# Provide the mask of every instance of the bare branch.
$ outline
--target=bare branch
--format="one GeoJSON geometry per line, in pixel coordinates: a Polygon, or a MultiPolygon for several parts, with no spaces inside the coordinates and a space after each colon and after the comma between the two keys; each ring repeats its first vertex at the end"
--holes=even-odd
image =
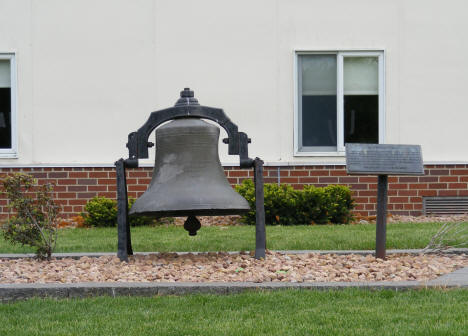
{"type": "Polygon", "coordinates": [[[445,222],[441,227],[435,235],[431,239],[429,243],[423,250],[423,252],[441,252],[449,248],[458,247],[464,247],[468,246],[468,222],[445,222]]]}

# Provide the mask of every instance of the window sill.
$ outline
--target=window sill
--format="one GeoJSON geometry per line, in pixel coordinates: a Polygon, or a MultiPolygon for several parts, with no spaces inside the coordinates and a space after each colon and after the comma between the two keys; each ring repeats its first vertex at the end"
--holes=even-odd
{"type": "Polygon", "coordinates": [[[340,152],[342,151],[338,152],[296,152],[294,153],[294,157],[345,157],[345,152],[340,152]]]}
{"type": "Polygon", "coordinates": [[[16,159],[18,158],[18,154],[16,153],[0,153],[0,159],[16,159]]]}

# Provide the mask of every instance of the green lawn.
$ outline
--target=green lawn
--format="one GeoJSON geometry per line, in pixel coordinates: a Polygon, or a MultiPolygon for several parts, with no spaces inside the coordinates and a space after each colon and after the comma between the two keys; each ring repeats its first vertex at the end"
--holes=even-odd
{"type": "Polygon", "coordinates": [[[136,297],[73,299],[63,300],[37,299],[0,305],[0,335],[140,335],[348,335],[467,335],[468,321],[466,314],[468,307],[468,290],[416,290],[401,292],[387,291],[373,291],[352,289],[339,291],[321,291],[293,290],[270,292],[252,292],[227,296],[208,295],[166,296],[147,298],[136,297]]]}
{"type": "MultiPolygon", "coordinates": [[[[180,226],[136,227],[131,229],[134,251],[222,251],[253,250],[255,246],[255,226],[201,227],[196,237],[190,237],[186,231],[180,226]]],[[[293,250],[308,249],[375,249],[375,225],[366,224],[356,225],[288,226],[267,226],[267,249],[289,249],[293,250]]],[[[117,238],[117,228],[94,228],[92,229],[64,229],[60,230],[56,252],[116,252],[117,238]]],[[[421,248],[425,247],[434,233],[441,227],[441,223],[389,223],[387,227],[387,248],[421,248]]],[[[0,253],[11,253],[34,252],[31,248],[12,245],[0,238],[0,253]]]]}

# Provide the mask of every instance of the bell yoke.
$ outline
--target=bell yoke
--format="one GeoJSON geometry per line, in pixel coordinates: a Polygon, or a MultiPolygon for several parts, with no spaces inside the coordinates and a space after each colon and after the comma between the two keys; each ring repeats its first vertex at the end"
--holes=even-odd
{"type": "Polygon", "coordinates": [[[140,215],[157,217],[172,216],[180,217],[187,216],[184,227],[193,237],[201,226],[196,216],[210,216],[243,214],[250,211],[249,203],[232,188],[227,180],[220,162],[218,152],[219,127],[202,120],[207,119],[216,122],[226,130],[228,137],[222,140],[228,145],[228,154],[240,156],[240,168],[254,168],[254,174],[256,198],[256,243],[255,258],[264,258],[266,245],[263,187],[263,162],[258,158],[254,159],[248,158],[248,144],[250,140],[244,132],[238,132],[238,127],[227,117],[222,109],[201,106],[190,89],[185,87],[174,107],[154,112],[150,116],[146,123],[137,131],[129,134],[127,146],[129,151],[129,158],[116,161],[117,179],[118,217],[118,257],[122,260],[128,260],[128,255],[133,254],[128,215],[140,215]],[[155,145],[147,140],[155,128],[156,156],[152,180],[146,192],[136,200],[129,213],[128,205],[125,168],[138,168],[138,159],[148,158],[148,148],[155,145]],[[171,121],[158,128],[157,127],[166,121],[171,121]]]}

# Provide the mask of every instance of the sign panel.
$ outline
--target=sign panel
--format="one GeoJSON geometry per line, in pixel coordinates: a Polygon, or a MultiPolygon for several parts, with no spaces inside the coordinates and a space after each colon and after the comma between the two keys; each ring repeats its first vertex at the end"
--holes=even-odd
{"type": "Polygon", "coordinates": [[[424,175],[424,171],[421,148],[419,145],[403,145],[381,144],[368,144],[348,143],[346,146],[346,165],[348,174],[364,174],[387,175],[424,175]]]}

